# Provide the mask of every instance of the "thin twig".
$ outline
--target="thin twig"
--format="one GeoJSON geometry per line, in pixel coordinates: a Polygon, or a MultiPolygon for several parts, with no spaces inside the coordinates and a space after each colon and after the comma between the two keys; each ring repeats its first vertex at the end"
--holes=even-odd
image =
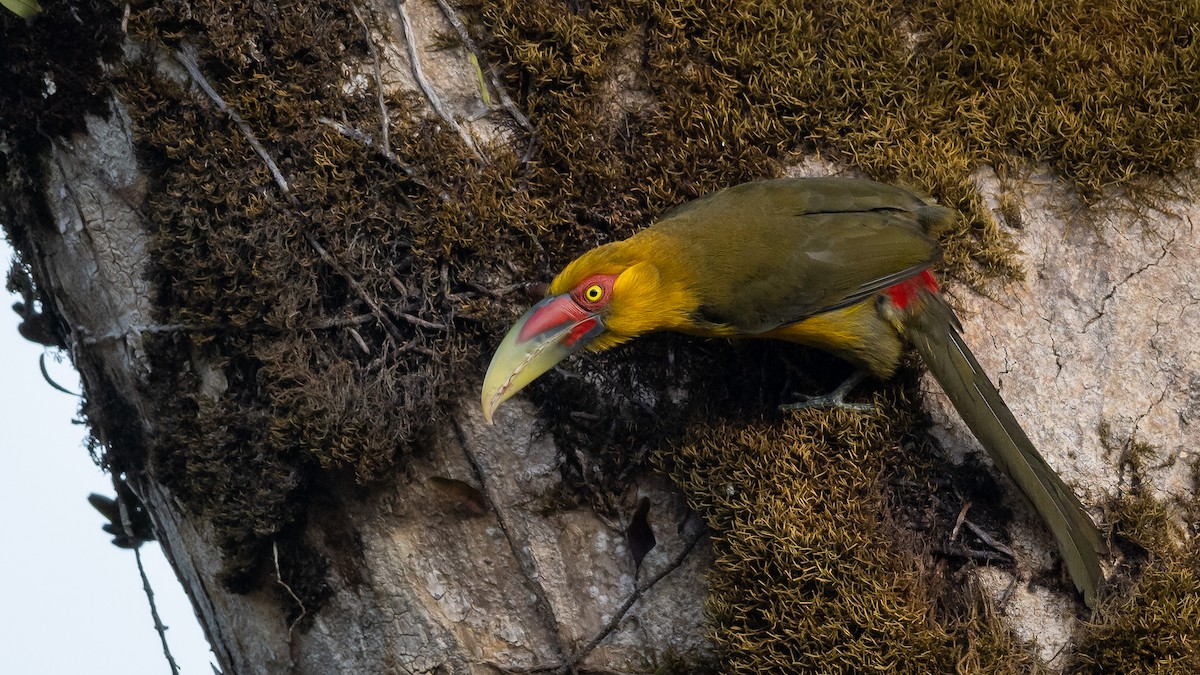
{"type": "Polygon", "coordinates": [[[433,330],[445,331],[448,330],[448,325],[432,322],[399,310],[392,310],[392,313],[403,320],[413,325],[433,330]]]}
{"type": "Polygon", "coordinates": [[[402,351],[413,351],[427,356],[433,359],[442,359],[445,355],[436,351],[434,349],[417,344],[415,340],[412,340],[403,344],[398,348],[402,351]]]}
{"type": "Polygon", "coordinates": [[[445,17],[458,33],[463,44],[475,57],[480,66],[480,70],[485,70],[493,87],[499,95],[502,106],[517,123],[521,128],[530,133],[534,131],[532,123],[517,106],[507,93],[499,79],[491,68],[483,69],[484,58],[482,52],[473,41],[465,24],[446,0],[435,0],[445,17]]]}
{"type": "MultiPolygon", "coordinates": [[[[164,654],[170,667],[172,675],[178,675],[179,669],[170,651],[166,635],[167,628],[162,622],[157,610],[152,588],[141,559],[139,546],[133,546],[137,567],[143,584],[143,588],[149,604],[155,629],[159,635],[164,654]]],[[[118,483],[116,492],[117,502],[122,528],[127,535],[134,537],[134,529],[129,514],[127,505],[122,497],[122,491],[118,483]]],[[[120,479],[114,478],[114,485],[120,479]]]]}
{"type": "Polygon", "coordinates": [[[321,116],[316,119],[321,123],[332,128],[343,136],[360,142],[381,155],[390,162],[399,168],[412,179],[419,182],[416,171],[413,167],[402,162],[388,147],[377,144],[372,136],[367,133],[327,117],[321,116]]]}
{"type": "Polygon", "coordinates": [[[309,330],[320,330],[356,326],[376,320],[375,316],[371,314],[362,314],[346,317],[332,318],[305,326],[309,330]]]}
{"type": "Polygon", "coordinates": [[[694,549],[705,533],[704,529],[700,529],[684,546],[682,550],[659,572],[639,585],[635,589],[604,627],[585,645],[575,652],[569,662],[513,668],[494,662],[488,662],[488,664],[507,673],[522,674],[553,672],[561,673],[575,672],[579,662],[585,658],[605,639],[614,631],[634,604],[649,590],[665,577],[680,567],[694,549]]]}
{"type": "Polygon", "coordinates": [[[1010,582],[997,600],[996,605],[1003,607],[1009,601],[1016,589],[1018,583],[1018,579],[1015,575],[1011,578],[1010,582]]]}
{"type": "Polygon", "coordinates": [[[957,538],[962,525],[966,518],[967,513],[972,504],[969,500],[964,502],[956,519],[956,521],[949,538],[949,542],[953,542],[957,538]]]}
{"type": "Polygon", "coordinates": [[[301,599],[286,582],[282,580],[277,542],[273,540],[272,544],[273,556],[277,581],[288,593],[300,608],[300,614],[289,624],[288,631],[289,642],[290,641],[294,628],[306,614],[306,609],[301,599]]]}
{"type": "Polygon", "coordinates": [[[159,635],[164,655],[168,662],[172,675],[178,675],[179,668],[170,651],[165,633],[166,627],[162,622],[157,610],[153,592],[147,575],[146,575],[140,555],[140,549],[135,546],[134,551],[136,563],[143,583],[143,588],[150,606],[155,628],[159,635]]]}
{"type": "Polygon", "coordinates": [[[436,114],[444,120],[463,140],[470,150],[474,153],[481,163],[486,163],[485,159],[466,130],[456,121],[451,113],[444,108],[436,92],[425,76],[420,62],[415,35],[405,8],[405,0],[395,0],[395,6],[400,18],[410,64],[414,78],[436,114]]]}
{"type": "MultiPolygon", "coordinates": [[[[359,142],[378,153],[385,159],[405,173],[413,182],[431,192],[433,191],[428,184],[419,174],[415,168],[403,162],[388,148],[380,146],[371,135],[330,118],[321,116],[317,118],[318,122],[330,127],[343,136],[359,142]]],[[[442,201],[448,203],[452,201],[450,194],[442,189],[435,193],[442,201]]]]}
{"type": "Polygon", "coordinates": [[[468,280],[460,283],[474,289],[474,293],[467,292],[463,292],[451,294],[451,298],[473,297],[479,294],[494,298],[501,297],[519,291],[523,292],[532,290],[539,286],[546,286],[545,282],[520,282],[493,289],[485,287],[479,284],[468,280]]]}
{"type": "Polygon", "coordinates": [[[1015,558],[1013,551],[1008,547],[1002,544],[969,520],[965,520],[964,523],[983,543],[995,550],[1006,555],[1010,558],[1015,558]]]}
{"type": "Polygon", "coordinates": [[[390,148],[389,133],[390,121],[383,88],[380,61],[377,49],[369,28],[362,16],[357,3],[351,3],[351,7],[354,14],[363,28],[368,47],[372,56],[378,101],[381,115],[381,143],[384,148],[390,148]]]}
{"type": "Polygon", "coordinates": [[[352,327],[348,327],[346,330],[356,342],[360,348],[365,354],[370,355],[371,352],[369,347],[356,329],[352,327]]]}
{"type": "MultiPolygon", "coordinates": [[[[190,333],[210,333],[225,330],[236,330],[240,332],[254,332],[274,329],[267,326],[237,326],[228,322],[216,322],[204,324],[162,324],[133,326],[123,330],[82,338],[81,343],[87,345],[94,345],[104,341],[123,339],[133,334],[152,333],[150,334],[183,332],[190,333]]],[[[301,330],[324,330],[359,325],[379,319],[372,314],[362,314],[346,317],[337,317],[298,326],[301,330]]]]}
{"type": "Polygon", "coordinates": [[[104,341],[122,339],[132,335],[148,333],[197,332],[227,328],[231,324],[219,324],[198,325],[176,324],[162,324],[133,326],[120,330],[93,336],[87,336],[82,339],[82,343],[86,345],[93,345],[104,341]]]}
{"type": "Polygon", "coordinates": [[[634,592],[630,595],[605,626],[599,633],[573,656],[570,666],[574,667],[583,659],[587,657],[617,626],[636,602],[649,590],[664,578],[682,565],[705,533],[703,527],[686,543],[684,547],[667,566],[635,588],[634,592]]]}
{"type": "Polygon", "coordinates": [[[380,305],[371,297],[357,280],[316,240],[314,236],[305,231],[305,237],[309,243],[317,252],[320,258],[336,272],[342,276],[363,302],[367,304],[371,311],[398,342],[402,341],[399,329],[386,315],[380,305]]]}
{"type": "MultiPolygon", "coordinates": [[[[203,76],[189,50],[185,48],[176,52],[177,58],[185,67],[193,79],[218,107],[233,120],[260,157],[266,163],[288,203],[298,210],[301,206],[295,195],[291,192],[287,182],[274,161],[258,141],[249,127],[234,110],[228,107],[203,76]]],[[[343,278],[360,299],[366,304],[388,332],[397,342],[403,344],[403,338],[398,326],[385,314],[381,306],[368,294],[359,281],[344,268],[317,240],[311,233],[304,231],[305,238],[317,253],[321,260],[343,278]]],[[[410,342],[404,348],[420,351],[416,345],[410,342]]]]}
{"type": "Polygon", "coordinates": [[[981,564],[1006,563],[1011,562],[1012,558],[1001,553],[983,550],[976,550],[959,544],[945,547],[938,547],[933,550],[947,556],[962,558],[974,561],[981,564]]]}
{"type": "Polygon", "coordinates": [[[241,130],[254,150],[266,164],[274,179],[291,202],[295,202],[295,198],[290,191],[288,184],[277,165],[254,135],[249,126],[234,109],[230,108],[208,82],[199,69],[190,45],[186,45],[175,53],[176,59],[185,67],[192,79],[209,97],[241,130]]]}

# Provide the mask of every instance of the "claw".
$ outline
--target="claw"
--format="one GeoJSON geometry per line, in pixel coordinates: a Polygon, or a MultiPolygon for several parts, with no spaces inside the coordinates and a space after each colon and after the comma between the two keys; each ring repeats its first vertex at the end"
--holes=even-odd
{"type": "Polygon", "coordinates": [[[858,370],[853,373],[836,388],[828,394],[817,396],[803,396],[804,400],[796,403],[779,405],[779,411],[792,411],[816,408],[835,408],[863,412],[873,412],[876,408],[874,404],[862,403],[847,403],[844,398],[859,384],[867,377],[866,371],[858,370]]]}

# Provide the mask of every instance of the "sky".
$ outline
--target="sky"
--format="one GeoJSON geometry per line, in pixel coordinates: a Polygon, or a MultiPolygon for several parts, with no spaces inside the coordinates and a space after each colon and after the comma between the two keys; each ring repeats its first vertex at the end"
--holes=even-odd
{"type": "MultiPolygon", "coordinates": [[[[75,422],[80,399],[53,389],[44,379],[37,364],[42,353],[53,380],[68,389],[79,392],[79,377],[61,352],[27,341],[17,333],[19,318],[9,307],[21,298],[0,293],[0,370],[0,450],[4,479],[0,486],[0,513],[4,514],[3,543],[0,547],[0,650],[6,675],[85,673],[92,675],[136,675],[171,673],[151,616],[133,552],[112,546],[111,537],[100,529],[105,520],[86,500],[91,492],[114,496],[111,478],[93,463],[85,446],[86,429],[75,422]]],[[[140,548],[172,654],[182,674],[211,675],[213,658],[189,602],[156,541],[140,548]]],[[[7,241],[0,237],[0,281],[6,278],[13,255],[7,241]]]]}

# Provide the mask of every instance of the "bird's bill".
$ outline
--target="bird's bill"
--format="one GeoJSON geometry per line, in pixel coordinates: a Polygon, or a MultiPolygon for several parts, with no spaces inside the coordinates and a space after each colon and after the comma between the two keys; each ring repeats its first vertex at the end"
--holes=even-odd
{"type": "Polygon", "coordinates": [[[569,355],[585,345],[604,330],[601,317],[580,307],[569,294],[547,297],[527,311],[508,332],[493,356],[482,387],[482,408],[486,420],[491,425],[493,415],[498,406],[569,355]]]}

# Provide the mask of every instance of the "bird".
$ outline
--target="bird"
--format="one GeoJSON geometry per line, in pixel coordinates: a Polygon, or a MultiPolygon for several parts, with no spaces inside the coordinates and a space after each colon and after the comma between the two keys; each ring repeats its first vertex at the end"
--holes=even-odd
{"type": "Polygon", "coordinates": [[[528,310],[508,331],[493,355],[481,391],[482,414],[490,425],[498,406],[575,351],[601,352],[654,331],[670,331],[710,338],[763,338],[789,341],[823,350],[856,365],[858,373],[817,404],[840,405],[847,391],[868,374],[885,380],[894,374],[908,344],[914,348],[987,454],[1026,496],[1053,535],[1072,581],[1090,608],[1104,579],[1099,560],[1108,553],[1104,538],[1074,492],[1042,457],[964,341],[960,322],[944,298],[931,269],[941,258],[935,233],[959,217],[955,211],[906,188],[854,177],[767,178],[724,188],[678,206],[632,237],[591,248],[566,266],[549,285],[546,297],[528,310]]]}

